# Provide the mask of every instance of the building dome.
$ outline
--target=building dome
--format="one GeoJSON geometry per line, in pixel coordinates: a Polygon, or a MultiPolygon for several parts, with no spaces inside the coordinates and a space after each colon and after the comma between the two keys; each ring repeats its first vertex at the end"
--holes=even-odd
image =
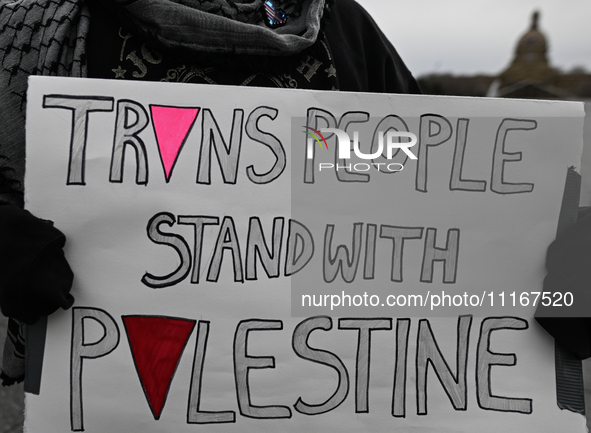
{"type": "Polygon", "coordinates": [[[532,21],[530,29],[520,39],[517,45],[516,52],[516,58],[523,57],[523,61],[530,62],[543,60],[547,64],[546,51],[547,53],[547,44],[546,37],[540,32],[538,28],[539,12],[535,11],[532,16],[532,21]]]}
{"type": "Polygon", "coordinates": [[[537,11],[532,14],[531,25],[529,30],[519,39],[511,65],[500,76],[504,86],[519,82],[526,80],[534,82],[548,82],[552,81],[556,73],[549,65],[547,54],[548,45],[547,40],[543,33],[539,30],[538,25],[540,15],[537,11]]]}

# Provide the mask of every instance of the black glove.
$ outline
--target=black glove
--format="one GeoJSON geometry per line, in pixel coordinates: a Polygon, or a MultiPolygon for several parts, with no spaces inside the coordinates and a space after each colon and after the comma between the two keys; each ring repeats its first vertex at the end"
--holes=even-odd
{"type": "Polygon", "coordinates": [[[584,309],[580,317],[547,317],[555,314],[549,313],[553,306],[545,307],[539,304],[536,313],[535,318],[556,340],[563,347],[568,349],[576,356],[582,360],[591,356],[591,208],[584,208],[580,210],[577,222],[558,235],[555,241],[551,243],[547,251],[546,262],[547,274],[544,280],[543,291],[554,293],[572,293],[576,307],[584,309]]]}
{"type": "Polygon", "coordinates": [[[75,300],[70,293],[73,279],[73,273],[65,257],[62,249],[65,243],[65,236],[53,226],[52,222],[37,218],[27,211],[15,206],[6,204],[0,206],[0,307],[3,314],[29,324],[33,324],[42,316],[48,315],[60,308],[69,309],[75,300]]]}

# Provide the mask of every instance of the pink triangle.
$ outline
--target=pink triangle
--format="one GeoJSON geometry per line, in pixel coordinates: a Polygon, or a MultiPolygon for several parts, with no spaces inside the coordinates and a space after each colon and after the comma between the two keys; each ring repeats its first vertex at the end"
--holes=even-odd
{"type": "Polygon", "coordinates": [[[199,107],[180,107],[168,106],[150,105],[152,121],[160,154],[165,174],[166,181],[169,181],[175,164],[181,149],[194,123],[200,109],[199,107]]]}
{"type": "Polygon", "coordinates": [[[134,362],[140,381],[149,405],[155,419],[159,419],[162,410],[164,406],[170,385],[182,353],[195,325],[194,320],[156,316],[122,316],[134,362]]]}

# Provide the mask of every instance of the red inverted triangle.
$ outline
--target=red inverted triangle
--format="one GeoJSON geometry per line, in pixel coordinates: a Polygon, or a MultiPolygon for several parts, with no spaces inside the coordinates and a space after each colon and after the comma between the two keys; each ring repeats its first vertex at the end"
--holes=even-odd
{"type": "Polygon", "coordinates": [[[153,126],[164,170],[166,180],[168,183],[179,154],[194,123],[200,108],[196,107],[178,107],[170,106],[150,105],[153,126]]]}
{"type": "Polygon", "coordinates": [[[155,419],[159,419],[162,410],[167,396],[170,385],[182,353],[196,322],[192,320],[155,316],[122,316],[136,369],[151,410],[155,419]]]}

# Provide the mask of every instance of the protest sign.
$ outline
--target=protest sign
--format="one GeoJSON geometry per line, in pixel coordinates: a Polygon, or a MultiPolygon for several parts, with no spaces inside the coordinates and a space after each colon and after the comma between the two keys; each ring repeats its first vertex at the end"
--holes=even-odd
{"type": "Polygon", "coordinates": [[[28,90],[26,206],[35,214],[53,221],[67,236],[66,254],[75,272],[73,309],[54,314],[48,322],[39,394],[27,394],[26,427],[29,432],[102,431],[150,432],[229,431],[422,431],[493,432],[584,431],[584,417],[557,406],[553,341],[532,319],[537,303],[576,304],[571,294],[541,294],[545,250],[556,234],[565,187],[578,166],[582,145],[582,106],[574,103],[366,94],[32,77],[28,90]],[[357,149],[348,154],[340,138],[357,149]],[[403,138],[387,132],[408,132],[403,138]]]}

